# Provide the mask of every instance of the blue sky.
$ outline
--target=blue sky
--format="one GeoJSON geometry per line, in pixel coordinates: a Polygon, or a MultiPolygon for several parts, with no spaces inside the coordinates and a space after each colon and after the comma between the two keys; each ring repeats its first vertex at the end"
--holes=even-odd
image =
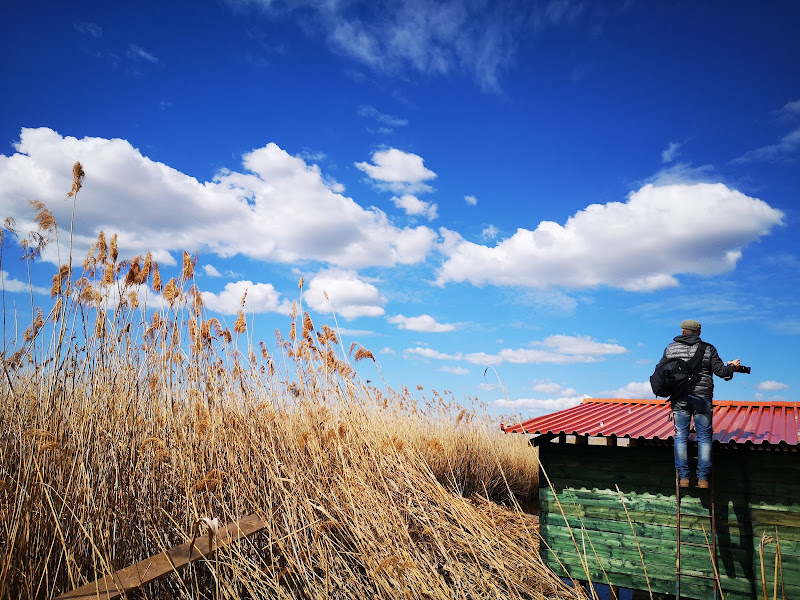
{"type": "MultiPolygon", "coordinates": [[[[31,2],[7,5],[0,27],[4,89],[0,113],[0,215],[13,217],[23,232],[33,228],[30,198],[47,202],[63,230],[70,224],[71,165],[79,159],[87,174],[77,205],[74,241],[79,262],[100,230],[118,234],[121,257],[152,251],[165,275],[176,274],[183,250],[200,253],[196,278],[208,309],[232,325],[243,293],[254,337],[271,343],[276,327],[288,333],[292,301],[299,300],[298,280],[304,278],[302,302],[317,326],[338,324],[346,348],[355,340],[373,352],[388,385],[451,391],[457,401],[477,397],[495,413],[544,414],[591,397],[652,397],[647,378],[683,318],[697,318],[725,361],[740,358],[753,372],[716,385],[716,399],[795,400],[800,381],[795,363],[800,336],[798,191],[800,187],[800,46],[796,34],[800,5],[794,2],[544,2],[233,0],[182,2],[31,2]]],[[[3,268],[7,315],[28,311],[26,267],[7,245],[3,268]]],[[[57,253],[51,247],[34,273],[38,304],[46,304],[57,253]]],[[[374,365],[360,362],[361,377],[379,380],[374,365]]]]}

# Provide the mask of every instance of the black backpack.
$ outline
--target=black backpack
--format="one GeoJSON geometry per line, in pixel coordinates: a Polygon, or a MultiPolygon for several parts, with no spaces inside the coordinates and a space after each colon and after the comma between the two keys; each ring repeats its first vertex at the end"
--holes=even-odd
{"type": "Polygon", "coordinates": [[[700,342],[693,357],[687,362],[679,358],[672,358],[657,366],[650,378],[650,382],[653,393],[657,396],[669,398],[676,395],[688,386],[697,382],[700,377],[700,366],[707,346],[706,342],[700,342]]]}

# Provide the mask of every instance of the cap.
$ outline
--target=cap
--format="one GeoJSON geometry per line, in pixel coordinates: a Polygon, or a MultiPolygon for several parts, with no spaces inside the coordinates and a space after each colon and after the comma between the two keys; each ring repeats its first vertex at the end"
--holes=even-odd
{"type": "Polygon", "coordinates": [[[693,331],[699,331],[701,328],[701,324],[696,320],[690,319],[682,321],[680,325],[681,329],[693,331]]]}

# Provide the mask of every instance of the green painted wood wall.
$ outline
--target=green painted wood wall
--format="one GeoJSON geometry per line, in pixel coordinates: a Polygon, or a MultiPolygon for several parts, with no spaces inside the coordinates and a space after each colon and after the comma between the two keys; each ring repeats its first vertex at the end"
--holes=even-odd
{"type": "MultiPolygon", "coordinates": [[[[675,594],[676,561],[676,502],[672,444],[613,447],[545,442],[540,448],[540,530],[543,540],[541,556],[557,573],[579,579],[644,590],[650,585],[653,592],[675,594]]],[[[800,599],[800,452],[785,450],[768,451],[745,446],[715,446],[714,464],[718,567],[725,600],[763,599],[760,548],[764,534],[770,537],[764,545],[764,569],[769,599],[773,598],[777,550],[776,537],[781,541],[777,598],[800,599]]],[[[712,562],[707,548],[681,547],[682,570],[712,575],[712,562]]],[[[710,515],[710,492],[692,488],[682,491],[682,513],[710,515]]],[[[705,543],[703,529],[709,530],[709,518],[682,517],[682,541],[705,543]]],[[[708,600],[713,597],[710,581],[682,577],[681,597],[708,600]]],[[[690,446],[690,456],[697,451],[690,446]]]]}

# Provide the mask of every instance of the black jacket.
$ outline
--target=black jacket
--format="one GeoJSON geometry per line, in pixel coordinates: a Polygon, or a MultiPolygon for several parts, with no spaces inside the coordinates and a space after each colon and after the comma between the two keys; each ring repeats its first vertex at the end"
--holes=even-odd
{"type": "MultiPolygon", "coordinates": [[[[708,343],[701,364],[700,379],[686,390],[685,394],[693,394],[713,400],[713,391],[714,387],[712,373],[726,380],[730,380],[736,368],[732,365],[726,365],[719,356],[715,347],[708,343]]],[[[701,340],[699,336],[694,334],[676,336],[673,342],[666,347],[662,358],[658,364],[660,365],[673,358],[680,358],[688,362],[694,355],[697,349],[697,345],[701,340]]]]}

